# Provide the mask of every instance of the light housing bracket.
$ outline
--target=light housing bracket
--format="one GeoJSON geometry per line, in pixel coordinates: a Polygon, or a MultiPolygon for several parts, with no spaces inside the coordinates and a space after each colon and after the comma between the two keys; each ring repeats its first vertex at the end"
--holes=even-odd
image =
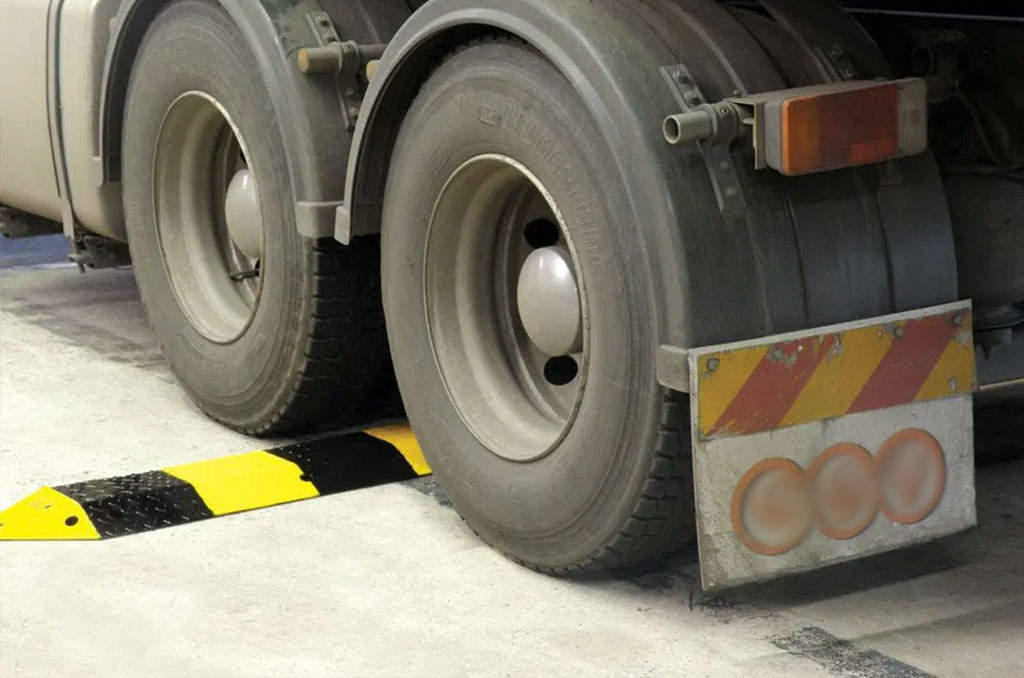
{"type": "Polygon", "coordinates": [[[756,169],[770,167],[787,176],[792,176],[879,162],[923,153],[928,145],[927,84],[922,78],[908,78],[899,80],[863,80],[833,83],[771,92],[727,100],[744,109],[743,123],[752,126],[756,169]]]}

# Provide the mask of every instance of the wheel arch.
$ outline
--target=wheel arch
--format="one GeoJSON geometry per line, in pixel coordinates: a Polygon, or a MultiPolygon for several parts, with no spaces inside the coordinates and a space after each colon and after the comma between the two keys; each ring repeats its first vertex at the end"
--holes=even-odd
{"type": "MultiPolygon", "coordinates": [[[[678,197],[672,187],[680,157],[665,146],[660,134],[662,115],[673,107],[672,95],[660,79],[657,67],[670,62],[667,54],[642,44],[643,26],[630,17],[620,2],[572,0],[556,4],[541,0],[435,0],[420,8],[395,36],[372,79],[355,132],[348,165],[345,202],[338,215],[335,237],[343,243],[380,232],[383,196],[393,147],[406,110],[439,62],[450,53],[486,35],[511,36],[538,50],[571,82],[608,141],[624,179],[631,200],[642,216],[624,227],[645,232],[646,248],[653,265],[661,332],[666,340],[688,341],[688,303],[679,280],[686,275],[681,233],[676,227],[678,197]],[[633,40],[632,53],[645,55],[639,62],[615,46],[617,40],[633,40]]],[[[694,189],[713,203],[710,184],[694,189]]]]}
{"type": "MultiPolygon", "coordinates": [[[[406,110],[439,59],[482,34],[498,32],[519,38],[541,52],[572,83],[605,136],[640,223],[629,225],[643,235],[655,282],[662,341],[685,347],[754,337],[954,300],[956,293],[951,227],[931,155],[896,162],[895,188],[871,188],[885,167],[847,170],[793,180],[740,167],[740,191],[751,204],[746,220],[723,218],[701,152],[667,148],[659,130],[664,113],[680,108],[658,69],[683,62],[711,101],[741,93],[784,89],[787,81],[761,43],[727,10],[711,0],[674,0],[660,4],[627,0],[433,0],[420,8],[395,36],[369,86],[350,152],[344,204],[339,210],[334,236],[342,242],[380,232],[382,203],[393,146],[406,110]],[[810,209],[795,215],[790,207],[800,198],[809,203],[837,200],[872,223],[861,231],[842,232],[850,247],[838,254],[826,248],[830,230],[845,227],[810,209]],[[868,270],[880,280],[877,293],[859,295],[822,265],[805,272],[806,261],[825,262],[836,256],[848,257],[853,270],[868,270]],[[809,290],[823,287],[836,290],[834,304],[808,302],[809,290]]],[[[791,2],[772,3],[781,29],[807,46],[835,40],[847,47],[865,74],[886,68],[848,16],[838,29],[816,15],[802,16],[791,2]]],[[[810,47],[803,58],[817,60],[810,47]]]]}
{"type": "MultiPolygon", "coordinates": [[[[303,75],[296,66],[295,53],[301,48],[317,44],[306,15],[326,10],[337,25],[343,19],[346,39],[389,37],[409,13],[404,0],[373,0],[374,10],[365,11],[360,0],[207,0],[222,7],[240,29],[253,53],[274,107],[285,143],[287,162],[296,204],[296,221],[300,234],[313,237],[333,227],[335,210],[342,198],[350,131],[345,124],[335,80],[303,75]]],[[[111,23],[111,34],[103,64],[97,137],[100,156],[94,159],[95,181],[100,186],[121,181],[121,131],[130,77],[137,54],[150,24],[171,0],[124,0],[111,23]]]]}
{"type": "Polygon", "coordinates": [[[548,0],[436,0],[422,7],[397,33],[377,69],[363,102],[363,110],[355,130],[346,182],[345,206],[339,216],[336,237],[343,242],[355,237],[379,232],[381,204],[391,152],[406,111],[438,63],[451,53],[486,35],[504,35],[519,39],[540,52],[571,81],[590,110],[605,108],[599,94],[589,80],[597,76],[607,83],[624,64],[609,65],[609,51],[595,42],[592,17],[608,3],[567,2],[556,11],[548,0]]]}

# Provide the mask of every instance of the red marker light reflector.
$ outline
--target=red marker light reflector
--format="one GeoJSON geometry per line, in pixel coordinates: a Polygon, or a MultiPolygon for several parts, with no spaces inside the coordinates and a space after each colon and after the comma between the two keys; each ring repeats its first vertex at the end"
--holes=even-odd
{"type": "Polygon", "coordinates": [[[786,175],[798,175],[872,163],[923,152],[927,147],[927,103],[925,82],[919,78],[898,81],[846,83],[833,91],[828,91],[828,86],[793,91],[792,95],[766,105],[766,163],[786,175]]]}

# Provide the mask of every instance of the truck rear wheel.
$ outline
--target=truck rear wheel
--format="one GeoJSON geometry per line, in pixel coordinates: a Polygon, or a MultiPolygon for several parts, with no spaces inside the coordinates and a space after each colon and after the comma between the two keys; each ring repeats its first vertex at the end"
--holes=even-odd
{"type": "Polygon", "coordinates": [[[213,417],[241,431],[258,434],[284,431],[337,418],[362,401],[386,358],[376,244],[368,241],[346,250],[331,240],[311,241],[298,236],[283,144],[270,98],[242,34],[222,9],[213,3],[185,0],[172,3],[154,20],[140,48],[129,86],[123,136],[123,178],[127,227],[137,279],[151,323],[177,378],[201,408],[213,417]]]}
{"type": "Polygon", "coordinates": [[[657,385],[654,362],[656,341],[653,280],[620,179],[608,163],[604,143],[568,81],[538,53],[517,42],[494,39],[461,50],[437,69],[411,108],[397,141],[384,205],[383,254],[384,298],[394,362],[411,420],[435,473],[461,515],[484,540],[525,564],[553,573],[625,566],[677,548],[690,537],[692,507],[686,402],[657,385]]]}

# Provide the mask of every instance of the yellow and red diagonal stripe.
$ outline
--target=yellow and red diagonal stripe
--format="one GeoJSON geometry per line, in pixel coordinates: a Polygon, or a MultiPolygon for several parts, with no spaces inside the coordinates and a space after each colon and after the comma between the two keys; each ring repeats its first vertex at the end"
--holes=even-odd
{"type": "Polygon", "coordinates": [[[698,363],[698,434],[707,439],[756,433],[849,414],[971,392],[974,387],[975,371],[970,309],[948,310],[920,317],[838,331],[830,331],[781,342],[727,349],[701,356],[698,363]]]}

